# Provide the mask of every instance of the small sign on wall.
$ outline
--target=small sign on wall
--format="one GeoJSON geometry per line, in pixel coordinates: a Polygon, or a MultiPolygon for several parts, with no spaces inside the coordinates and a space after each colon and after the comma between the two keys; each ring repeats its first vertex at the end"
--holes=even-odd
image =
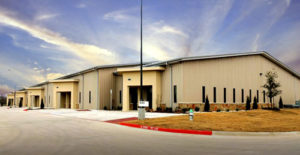
{"type": "Polygon", "coordinates": [[[149,101],[140,101],[139,104],[140,107],[149,107],[149,101]]]}

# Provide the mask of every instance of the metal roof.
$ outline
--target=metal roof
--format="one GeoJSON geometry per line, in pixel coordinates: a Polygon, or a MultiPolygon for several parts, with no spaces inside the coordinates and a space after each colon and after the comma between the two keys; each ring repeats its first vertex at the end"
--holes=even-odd
{"type": "MultiPolygon", "coordinates": [[[[144,65],[145,67],[158,66],[164,66],[181,62],[188,61],[202,60],[213,59],[225,58],[236,57],[246,56],[259,55],[263,56],[274,63],[281,67],[293,75],[300,79],[300,75],[295,71],[265,51],[255,51],[257,52],[252,52],[236,53],[230,54],[214,55],[200,56],[182,57],[169,60],[163,61],[145,62],[144,65]]],[[[56,80],[66,79],[69,78],[86,73],[99,69],[109,68],[120,67],[128,67],[140,65],[140,63],[128,63],[126,64],[120,64],[102,65],[83,70],[78,72],[74,73],[55,79],[56,80]]],[[[48,81],[44,81],[46,82],[41,83],[31,86],[32,87],[36,87],[41,86],[48,83],[48,81]]]]}
{"type": "MultiPolygon", "coordinates": [[[[115,64],[105,65],[101,65],[90,68],[77,72],[63,76],[56,79],[53,80],[60,80],[69,78],[79,75],[93,71],[99,69],[111,68],[120,67],[128,67],[140,65],[140,63],[126,63],[122,64],[115,64]]],[[[43,82],[35,85],[29,86],[32,87],[38,87],[43,85],[49,83],[49,81],[45,81],[43,82]]],[[[155,63],[154,61],[150,62],[146,62],[142,63],[145,65],[148,64],[155,63]]]]}

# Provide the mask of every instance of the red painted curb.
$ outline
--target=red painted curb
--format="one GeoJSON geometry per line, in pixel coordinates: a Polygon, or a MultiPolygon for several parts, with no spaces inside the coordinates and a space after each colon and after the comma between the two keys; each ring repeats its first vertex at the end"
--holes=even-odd
{"type": "Polygon", "coordinates": [[[23,111],[28,111],[28,109],[24,109],[23,111]]]}
{"type": "Polygon", "coordinates": [[[212,135],[212,131],[205,131],[193,130],[177,129],[169,129],[165,128],[153,127],[141,125],[126,123],[118,123],[121,125],[131,127],[144,129],[158,131],[168,132],[177,133],[191,134],[204,135],[212,135]]]}

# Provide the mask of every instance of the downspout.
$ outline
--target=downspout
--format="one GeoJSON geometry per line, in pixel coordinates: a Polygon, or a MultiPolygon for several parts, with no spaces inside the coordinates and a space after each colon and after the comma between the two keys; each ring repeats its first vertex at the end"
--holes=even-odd
{"type": "Polygon", "coordinates": [[[47,83],[47,95],[46,99],[47,103],[47,107],[49,107],[49,102],[48,89],[49,83],[47,83]]]}
{"type": "Polygon", "coordinates": [[[82,98],[82,109],[84,109],[84,74],[82,74],[82,94],[81,92],[82,98]]]}
{"type": "Polygon", "coordinates": [[[97,106],[96,109],[99,110],[100,110],[99,96],[99,89],[100,91],[99,86],[99,71],[97,68],[97,83],[96,96],[96,101],[97,99],[96,103],[97,101],[96,106],[97,106]]]}
{"type": "MultiPolygon", "coordinates": [[[[173,97],[173,92],[172,88],[173,84],[173,75],[172,66],[170,65],[169,64],[170,68],[170,104],[173,112],[173,98],[172,95],[173,97]]],[[[168,65],[167,61],[166,64],[167,65],[168,65]]]]}

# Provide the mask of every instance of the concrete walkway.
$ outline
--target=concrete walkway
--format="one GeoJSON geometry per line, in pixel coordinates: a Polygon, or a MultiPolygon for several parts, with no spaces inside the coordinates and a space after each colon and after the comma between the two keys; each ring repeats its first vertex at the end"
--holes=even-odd
{"type": "MultiPolygon", "coordinates": [[[[131,111],[127,112],[117,111],[99,110],[83,111],[78,111],[70,109],[44,109],[42,110],[33,110],[36,112],[46,113],[48,114],[64,116],[69,117],[73,117],[87,119],[93,120],[104,121],[120,119],[135,117],[138,117],[138,112],[136,111],[131,111]]],[[[152,118],[165,117],[172,116],[181,115],[183,114],[166,113],[146,112],[146,118],[152,118]]]]}

